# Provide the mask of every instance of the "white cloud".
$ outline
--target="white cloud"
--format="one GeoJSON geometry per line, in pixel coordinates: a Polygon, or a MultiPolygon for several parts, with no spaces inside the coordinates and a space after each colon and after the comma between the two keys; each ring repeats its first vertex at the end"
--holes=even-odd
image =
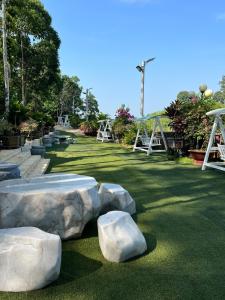
{"type": "Polygon", "coordinates": [[[216,18],[218,21],[222,21],[225,20],[225,13],[221,13],[217,15],[216,18]]]}

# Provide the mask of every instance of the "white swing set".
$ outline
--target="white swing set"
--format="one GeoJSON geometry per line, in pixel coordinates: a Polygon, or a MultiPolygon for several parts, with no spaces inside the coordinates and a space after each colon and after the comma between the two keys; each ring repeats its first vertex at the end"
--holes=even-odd
{"type": "Polygon", "coordinates": [[[167,145],[162,126],[160,120],[162,116],[148,116],[150,117],[145,117],[138,119],[138,123],[139,123],[138,129],[135,141],[133,148],[133,151],[143,151],[147,153],[147,155],[148,155],[154,152],[166,152],[168,148],[167,145]],[[146,121],[152,119],[153,121],[153,130],[151,136],[151,137],[148,135],[146,127],[146,121]],[[158,147],[159,146],[163,146],[164,148],[165,149],[154,149],[154,147],[158,147]],[[159,128],[160,134],[160,136],[157,132],[157,128],[159,128]],[[141,142],[141,146],[137,146],[139,142],[141,142]],[[161,141],[163,141],[163,145],[161,143],[161,141]]]}
{"type": "Polygon", "coordinates": [[[208,167],[214,168],[220,170],[225,171],[225,145],[217,144],[217,146],[213,146],[214,140],[215,140],[215,136],[217,133],[218,129],[220,129],[222,136],[224,144],[225,142],[225,130],[222,119],[221,115],[225,115],[225,108],[220,108],[222,109],[218,109],[207,112],[206,116],[215,116],[215,118],[210,136],[208,144],[207,149],[202,167],[202,170],[205,170],[207,166],[208,167]],[[217,151],[219,152],[221,161],[212,162],[208,162],[210,153],[213,152],[215,153],[217,151]]]}
{"type": "Polygon", "coordinates": [[[97,140],[104,142],[114,141],[114,137],[112,131],[112,121],[109,119],[105,120],[101,120],[97,122],[100,124],[99,127],[97,134],[97,140]]]}

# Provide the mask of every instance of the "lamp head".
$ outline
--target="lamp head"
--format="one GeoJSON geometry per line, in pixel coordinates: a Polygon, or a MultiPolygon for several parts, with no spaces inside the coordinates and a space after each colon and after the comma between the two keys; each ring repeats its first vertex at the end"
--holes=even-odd
{"type": "Polygon", "coordinates": [[[207,90],[207,85],[205,84],[201,84],[199,87],[200,92],[203,93],[207,90]]]}
{"type": "Polygon", "coordinates": [[[143,72],[143,66],[142,68],[139,64],[137,67],[136,65],[136,69],[140,72],[143,72]]]}

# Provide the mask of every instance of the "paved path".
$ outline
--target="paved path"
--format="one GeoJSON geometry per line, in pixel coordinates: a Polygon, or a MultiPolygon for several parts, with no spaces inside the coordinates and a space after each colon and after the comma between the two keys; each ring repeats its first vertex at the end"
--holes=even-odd
{"type": "Polygon", "coordinates": [[[84,134],[80,129],[68,128],[58,125],[56,125],[55,128],[55,130],[64,131],[70,133],[72,133],[78,135],[84,135],[84,134]]]}

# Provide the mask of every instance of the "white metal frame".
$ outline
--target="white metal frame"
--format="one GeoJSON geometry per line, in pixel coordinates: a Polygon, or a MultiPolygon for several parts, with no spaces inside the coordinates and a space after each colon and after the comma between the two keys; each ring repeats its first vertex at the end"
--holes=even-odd
{"type": "Polygon", "coordinates": [[[213,125],[208,144],[207,149],[202,167],[202,170],[205,170],[207,166],[208,167],[214,168],[220,170],[225,171],[225,162],[220,161],[216,162],[208,162],[210,153],[213,152],[219,151],[221,159],[225,159],[223,156],[224,145],[218,145],[217,147],[213,147],[213,145],[214,139],[218,129],[220,129],[222,135],[223,141],[224,143],[225,141],[225,129],[222,120],[221,116],[225,114],[225,110],[223,107],[222,109],[218,109],[211,111],[206,114],[208,116],[215,116],[214,124],[213,125]]]}
{"type": "Polygon", "coordinates": [[[102,142],[107,141],[105,142],[114,141],[114,137],[112,131],[112,127],[111,120],[109,119],[105,120],[101,120],[99,121],[100,125],[97,134],[97,138],[95,139],[102,141],[102,142]]]}
{"type": "Polygon", "coordinates": [[[69,115],[62,115],[64,116],[59,116],[58,119],[58,123],[57,121],[58,125],[60,125],[67,128],[70,127],[69,115]]]}
{"type": "Polygon", "coordinates": [[[162,126],[160,120],[161,116],[152,116],[154,117],[142,118],[140,120],[140,125],[138,129],[135,141],[133,148],[133,152],[137,150],[146,152],[147,154],[148,155],[155,152],[166,152],[168,148],[167,145],[162,126]],[[151,136],[152,137],[149,137],[146,129],[145,122],[145,121],[151,119],[155,120],[154,121],[153,130],[151,136]],[[155,136],[157,132],[156,133],[157,128],[159,128],[163,143],[164,149],[153,149],[153,147],[160,146],[161,144],[161,139],[155,136]],[[142,145],[143,146],[137,146],[139,140],[141,141],[142,145]]]}

